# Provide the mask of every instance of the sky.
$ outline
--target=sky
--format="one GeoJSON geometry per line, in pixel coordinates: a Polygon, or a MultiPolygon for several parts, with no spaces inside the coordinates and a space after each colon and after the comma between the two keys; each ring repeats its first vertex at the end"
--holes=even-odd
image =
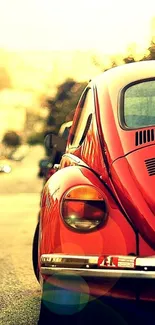
{"type": "MultiPolygon", "coordinates": [[[[106,68],[111,67],[111,59],[114,59],[117,64],[122,64],[122,59],[131,52],[137,60],[143,57],[151,41],[151,20],[154,16],[154,37],[155,35],[155,0],[65,0],[0,0],[0,67],[4,67],[11,81],[12,89],[7,88],[7,103],[5,107],[1,100],[3,93],[3,89],[0,93],[0,111],[5,111],[7,107],[13,108],[12,96],[8,94],[13,91],[21,92],[27,93],[32,92],[38,98],[45,96],[49,97],[54,95],[58,86],[68,77],[78,81],[88,81],[106,68]]],[[[22,108],[23,103],[20,93],[17,103],[20,101],[22,108]]],[[[1,125],[8,123],[8,119],[4,122],[1,115],[1,125]]]]}
{"type": "Polygon", "coordinates": [[[150,39],[151,19],[155,14],[155,0],[149,0],[145,1],[139,0],[131,0],[129,1],[123,0],[50,0],[0,0],[0,48],[15,50],[93,50],[100,51],[104,53],[110,53],[123,52],[130,44],[135,42],[140,49],[147,47],[150,39]]]}

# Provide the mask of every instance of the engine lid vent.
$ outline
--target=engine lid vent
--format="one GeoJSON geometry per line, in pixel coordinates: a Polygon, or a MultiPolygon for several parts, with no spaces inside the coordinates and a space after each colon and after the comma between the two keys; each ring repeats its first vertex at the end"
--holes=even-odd
{"type": "Polygon", "coordinates": [[[149,176],[155,175],[155,158],[153,158],[145,160],[145,163],[149,176]]]}
{"type": "Polygon", "coordinates": [[[153,129],[147,129],[149,130],[137,131],[135,134],[135,145],[138,146],[148,142],[154,141],[155,139],[155,130],[153,129]]]}

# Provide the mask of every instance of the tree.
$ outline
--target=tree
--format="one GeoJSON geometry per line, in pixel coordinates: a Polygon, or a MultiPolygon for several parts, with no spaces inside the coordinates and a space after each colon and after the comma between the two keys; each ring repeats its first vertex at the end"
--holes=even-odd
{"type": "Polygon", "coordinates": [[[136,60],[136,53],[135,48],[131,50],[131,46],[130,49],[130,53],[123,59],[124,63],[130,63],[138,61],[155,60],[155,41],[153,36],[150,43],[150,44],[143,56],[138,60],[136,60]]]}
{"type": "Polygon", "coordinates": [[[44,133],[42,132],[36,132],[32,133],[32,134],[28,136],[27,141],[28,144],[31,145],[35,145],[40,144],[42,145],[44,141],[44,133]]]}
{"type": "Polygon", "coordinates": [[[95,55],[93,55],[92,58],[92,63],[98,68],[102,71],[106,71],[113,67],[116,67],[118,65],[116,61],[116,60],[117,59],[112,56],[100,58],[99,56],[95,55]]]}
{"type": "Polygon", "coordinates": [[[135,60],[133,56],[131,55],[128,56],[123,59],[124,63],[127,63],[125,64],[130,63],[131,63],[135,62],[135,60]]]}
{"type": "Polygon", "coordinates": [[[68,120],[73,118],[73,112],[75,109],[78,102],[79,98],[87,83],[85,82],[81,83],[76,81],[72,79],[67,79],[65,82],[58,86],[57,91],[57,92],[54,98],[49,98],[46,100],[46,104],[49,108],[49,112],[46,123],[46,128],[47,132],[50,131],[57,134],[61,124],[68,121],[68,120]]]}
{"type": "Polygon", "coordinates": [[[148,55],[144,56],[142,60],[155,60],[155,43],[153,39],[152,39],[149,47],[148,48],[147,53],[148,51],[148,55]]]}
{"type": "Polygon", "coordinates": [[[16,147],[20,145],[21,143],[21,137],[14,131],[9,131],[5,133],[3,138],[2,141],[3,144],[9,147],[16,147]]]}

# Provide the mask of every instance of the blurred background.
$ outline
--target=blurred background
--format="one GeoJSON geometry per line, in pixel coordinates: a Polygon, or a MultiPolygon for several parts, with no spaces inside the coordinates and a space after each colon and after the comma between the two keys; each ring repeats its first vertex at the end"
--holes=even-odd
{"type": "Polygon", "coordinates": [[[44,147],[44,136],[48,132],[58,133],[62,123],[70,121],[81,92],[90,79],[103,71],[115,66],[136,61],[155,59],[155,4],[154,0],[143,1],[139,0],[107,0],[80,0],[76,1],[70,0],[0,0],[0,208],[0,227],[1,231],[0,242],[0,270],[1,276],[0,305],[3,311],[0,315],[0,324],[16,325],[20,324],[36,324],[39,312],[40,290],[33,274],[31,256],[33,234],[37,221],[39,209],[40,195],[44,182],[40,168],[41,162],[47,159],[48,154],[44,147]]]}
{"type": "Polygon", "coordinates": [[[59,127],[65,120],[70,110],[74,109],[82,90],[89,79],[110,67],[129,62],[155,58],[155,4],[153,0],[149,0],[143,3],[138,0],[133,0],[126,2],[122,0],[96,1],[87,0],[83,1],[41,0],[0,0],[0,127],[0,141],[4,144],[3,138],[7,131],[15,131],[20,138],[20,144],[42,144],[43,136],[48,129],[58,133],[59,127]]]}
{"type": "Polygon", "coordinates": [[[62,123],[68,120],[68,115],[75,107],[82,91],[90,78],[105,70],[118,65],[135,61],[155,59],[155,4],[153,0],[149,0],[143,3],[139,0],[127,2],[122,0],[96,1],[87,0],[83,1],[59,0],[55,1],[49,0],[7,0],[0,2],[0,128],[0,156],[10,156],[19,146],[23,147],[16,156],[23,156],[27,151],[27,145],[42,145],[45,134],[49,131],[57,133],[62,123]]]}

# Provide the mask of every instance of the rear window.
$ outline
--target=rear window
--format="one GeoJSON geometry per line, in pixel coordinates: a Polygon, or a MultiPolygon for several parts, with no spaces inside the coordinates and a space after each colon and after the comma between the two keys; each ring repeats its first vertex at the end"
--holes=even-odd
{"type": "Polygon", "coordinates": [[[125,90],[124,97],[124,120],[125,126],[131,129],[136,128],[146,127],[151,125],[155,125],[155,80],[148,80],[150,81],[145,81],[134,84],[133,84],[125,90]]]}

